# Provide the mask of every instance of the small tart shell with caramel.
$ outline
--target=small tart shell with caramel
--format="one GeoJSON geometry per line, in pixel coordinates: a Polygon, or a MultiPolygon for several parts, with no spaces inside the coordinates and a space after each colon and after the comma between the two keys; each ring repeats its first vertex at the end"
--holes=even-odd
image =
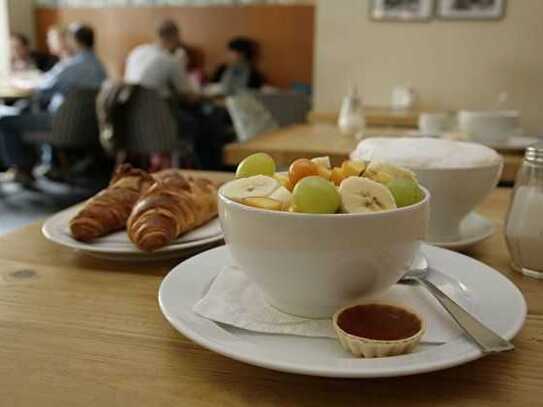
{"type": "Polygon", "coordinates": [[[350,352],[357,357],[371,358],[393,356],[409,353],[416,347],[425,331],[424,321],[412,310],[397,305],[377,303],[359,304],[345,307],[336,312],[332,322],[340,342],[344,349],[350,352]]]}

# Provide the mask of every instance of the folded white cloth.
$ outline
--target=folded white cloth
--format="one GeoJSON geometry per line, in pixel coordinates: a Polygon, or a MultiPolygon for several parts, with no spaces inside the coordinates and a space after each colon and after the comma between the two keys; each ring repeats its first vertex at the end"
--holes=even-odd
{"type": "MultiPolygon", "coordinates": [[[[217,276],[202,299],[194,305],[193,311],[201,316],[214,321],[255,332],[313,337],[336,338],[330,319],[309,319],[295,316],[281,312],[267,303],[263,297],[258,287],[239,269],[234,266],[226,266],[217,276]]],[[[420,287],[413,286],[395,285],[377,300],[379,301],[406,306],[417,312],[425,320],[427,329],[422,339],[423,343],[446,343],[462,334],[460,330],[439,303],[420,287]]]]}

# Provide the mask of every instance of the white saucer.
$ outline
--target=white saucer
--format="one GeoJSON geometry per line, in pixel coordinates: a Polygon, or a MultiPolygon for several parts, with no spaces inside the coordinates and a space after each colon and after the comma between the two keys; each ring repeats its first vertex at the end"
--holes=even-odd
{"type": "MultiPolygon", "coordinates": [[[[425,345],[417,347],[415,353],[394,357],[374,359],[358,359],[343,350],[337,340],[283,335],[255,333],[219,324],[201,317],[193,312],[192,307],[206,292],[214,278],[224,265],[232,262],[226,245],[197,255],[175,267],[164,279],[159,289],[159,302],[162,313],[179,332],[206,348],[236,360],[271,369],[293,373],[333,377],[388,377],[415,374],[443,369],[465,363],[480,358],[482,354],[478,347],[463,336],[441,345],[425,345]]],[[[468,296],[471,304],[470,311],[474,313],[488,326],[507,339],[511,339],[522,327],[526,314],[526,306],[523,296],[511,282],[495,270],[466,256],[439,248],[423,245],[422,249],[432,266],[450,278],[440,284],[445,291],[463,290],[458,295],[468,296]],[[450,284],[450,279],[454,279],[459,284],[450,284]]]]}
{"type": "Polygon", "coordinates": [[[458,240],[441,242],[428,241],[427,243],[435,246],[453,250],[464,250],[486,239],[494,234],[496,230],[496,226],[493,222],[482,216],[474,212],[472,212],[463,220],[460,226],[460,237],[458,240]]]}
{"type": "Polygon", "coordinates": [[[493,148],[497,150],[506,151],[523,151],[529,146],[538,142],[542,141],[542,139],[538,137],[521,136],[520,135],[516,136],[512,136],[506,141],[502,143],[482,143],[487,146],[493,148]]]}
{"type": "Polygon", "coordinates": [[[215,218],[198,228],[185,234],[181,237],[168,245],[152,253],[146,253],[137,248],[129,239],[126,231],[120,231],[88,243],[78,241],[73,239],[69,231],[69,221],[78,211],[81,207],[77,206],[69,208],[54,215],[45,222],[42,228],[42,233],[47,239],[56,243],[85,253],[92,256],[109,260],[126,261],[140,261],[165,259],[186,256],[222,240],[223,235],[219,220],[215,218]]]}

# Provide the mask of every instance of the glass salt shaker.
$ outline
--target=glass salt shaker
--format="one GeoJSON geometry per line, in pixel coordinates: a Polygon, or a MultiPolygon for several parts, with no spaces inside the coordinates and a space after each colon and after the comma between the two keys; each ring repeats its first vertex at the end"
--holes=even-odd
{"type": "Polygon", "coordinates": [[[517,175],[515,184],[505,224],[505,235],[512,261],[512,267],[523,274],[535,278],[543,279],[543,142],[528,147],[521,167],[517,175]]]}

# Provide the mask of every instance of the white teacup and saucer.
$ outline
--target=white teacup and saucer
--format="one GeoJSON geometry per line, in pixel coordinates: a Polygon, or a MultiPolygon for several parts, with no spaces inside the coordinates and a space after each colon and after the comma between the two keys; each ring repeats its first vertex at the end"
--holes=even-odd
{"type": "Polygon", "coordinates": [[[378,160],[396,163],[413,171],[420,183],[430,191],[431,196],[429,228],[426,242],[446,248],[459,250],[464,249],[487,238],[495,232],[495,224],[474,212],[477,207],[495,188],[500,178],[504,159],[492,149],[478,144],[422,137],[423,138],[370,138],[361,142],[351,156],[353,159],[378,160]]]}
{"type": "Polygon", "coordinates": [[[462,250],[487,238],[495,232],[496,228],[493,222],[478,214],[474,210],[494,189],[499,179],[503,165],[501,160],[488,165],[465,168],[412,168],[420,182],[429,189],[432,195],[431,211],[427,242],[434,245],[450,249],[462,250]]]}

